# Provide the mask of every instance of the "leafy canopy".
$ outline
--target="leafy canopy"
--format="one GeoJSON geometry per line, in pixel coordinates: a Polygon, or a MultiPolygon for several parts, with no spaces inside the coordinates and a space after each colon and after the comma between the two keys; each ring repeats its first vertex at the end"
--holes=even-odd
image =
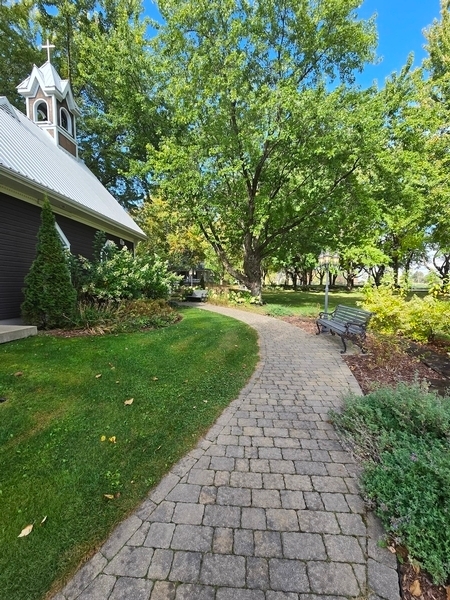
{"type": "Polygon", "coordinates": [[[333,205],[344,201],[360,202],[353,186],[356,172],[368,157],[376,129],[368,116],[372,93],[360,93],[351,88],[355,69],[362,69],[365,62],[371,59],[376,38],[373,22],[358,21],[355,12],[358,3],[353,0],[290,0],[282,3],[272,0],[254,2],[233,0],[200,2],[163,0],[159,6],[165,21],[155,42],[155,66],[158,70],[161,89],[171,116],[172,131],[165,134],[158,149],[150,148],[149,168],[165,196],[196,219],[204,234],[231,274],[250,287],[256,295],[259,290],[262,260],[275,252],[285,234],[299,226],[310,214],[327,221],[333,218],[333,205]],[[241,255],[241,264],[232,259],[234,255],[241,255]],[[341,83],[336,87],[330,85],[335,79],[341,83]]]}

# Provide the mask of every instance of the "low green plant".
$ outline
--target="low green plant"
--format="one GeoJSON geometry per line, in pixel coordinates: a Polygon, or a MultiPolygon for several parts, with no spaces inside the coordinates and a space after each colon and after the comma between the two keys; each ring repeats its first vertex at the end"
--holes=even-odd
{"type": "Polygon", "coordinates": [[[149,300],[141,299],[122,303],[118,310],[118,321],[113,330],[115,333],[120,332],[127,332],[138,331],[144,329],[165,327],[174,323],[180,319],[180,314],[164,300],[149,300]]]}
{"type": "Polygon", "coordinates": [[[374,313],[370,323],[370,328],[383,334],[402,335],[407,338],[422,342],[431,341],[438,335],[450,335],[450,301],[439,297],[435,293],[428,294],[422,298],[414,294],[409,300],[405,290],[397,290],[389,286],[382,286],[375,288],[368,286],[364,290],[364,300],[361,304],[367,310],[374,313]]]}
{"type": "Polygon", "coordinates": [[[259,302],[258,298],[253,296],[250,291],[229,287],[221,287],[217,286],[208,288],[208,302],[218,305],[239,306],[248,306],[258,304],[259,302]]]}
{"type": "Polygon", "coordinates": [[[176,322],[180,319],[179,313],[164,300],[155,300],[140,299],[136,300],[126,300],[119,302],[110,301],[102,302],[80,302],[74,323],[76,328],[86,329],[98,333],[117,333],[138,331],[144,329],[165,327],[176,322]]]}
{"type": "Polygon", "coordinates": [[[405,321],[405,312],[406,298],[405,293],[401,290],[395,290],[390,286],[381,286],[377,288],[368,285],[363,288],[364,299],[361,303],[362,307],[366,310],[373,313],[370,323],[370,328],[378,332],[385,334],[395,334],[402,329],[405,321]]]}
{"type": "Polygon", "coordinates": [[[395,389],[382,387],[364,397],[351,396],[346,399],[342,413],[332,413],[332,419],[355,450],[365,461],[362,483],[366,495],[373,503],[387,531],[397,543],[407,547],[411,558],[417,561],[431,576],[436,583],[443,583],[450,574],[450,401],[429,392],[419,384],[411,385],[400,384],[395,389]]]}

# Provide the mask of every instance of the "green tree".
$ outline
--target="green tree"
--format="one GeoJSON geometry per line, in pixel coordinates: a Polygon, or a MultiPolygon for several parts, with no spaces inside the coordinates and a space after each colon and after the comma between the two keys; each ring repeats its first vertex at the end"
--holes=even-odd
{"type": "Polygon", "coordinates": [[[195,218],[204,234],[231,275],[249,287],[254,296],[260,296],[263,260],[274,254],[288,232],[299,227],[313,214],[319,227],[339,211],[358,210],[365,197],[356,192],[357,174],[369,159],[378,127],[372,116],[372,92],[359,92],[352,88],[353,74],[372,58],[376,36],[373,22],[357,21],[355,10],[359,3],[355,0],[285,0],[261,0],[254,2],[247,0],[162,0],[160,8],[165,21],[156,40],[154,68],[158,70],[173,129],[157,150],[150,149],[149,170],[154,173],[164,195],[195,218]],[[232,256],[241,256],[239,264],[232,256]]]}
{"type": "Polygon", "coordinates": [[[150,92],[152,86],[146,29],[150,22],[142,18],[142,0],[39,0],[37,4],[38,10],[38,20],[43,30],[49,32],[53,42],[57,47],[54,60],[63,76],[69,77],[82,110],[82,116],[77,125],[80,154],[87,165],[105,186],[125,207],[130,208],[148,196],[148,184],[139,166],[145,161],[147,143],[156,144],[164,113],[157,111],[157,100],[150,92]]]}
{"type": "Polygon", "coordinates": [[[139,244],[138,248],[140,253],[155,254],[167,261],[170,267],[174,269],[189,269],[205,261],[208,249],[208,245],[198,227],[187,219],[184,214],[176,210],[165,201],[157,197],[145,201],[142,206],[132,212],[133,217],[147,235],[147,240],[139,244]]]}
{"type": "Polygon", "coordinates": [[[38,240],[36,257],[32,264],[29,272],[25,278],[24,301],[20,307],[24,321],[45,329],[67,325],[73,315],[76,301],[76,292],[71,281],[67,257],[56,229],[54,216],[49,202],[46,198],[42,206],[41,219],[41,224],[38,234],[38,240]]]}
{"type": "Polygon", "coordinates": [[[428,75],[424,83],[424,90],[422,102],[422,108],[433,116],[433,124],[427,132],[426,141],[426,148],[428,161],[433,170],[433,179],[429,197],[427,201],[427,210],[428,214],[427,229],[435,263],[439,268],[438,272],[444,285],[449,281],[450,275],[449,259],[450,255],[450,188],[448,180],[448,174],[450,167],[450,51],[450,4],[448,0],[441,0],[441,21],[435,20],[425,33],[428,43],[427,48],[429,55],[424,62],[424,77],[428,75]],[[441,256],[438,261],[435,256],[441,256]]]}
{"type": "Polygon", "coordinates": [[[0,1],[0,95],[5,95],[13,105],[22,110],[24,106],[24,100],[17,94],[16,86],[28,76],[33,65],[41,60],[42,54],[37,45],[36,28],[31,20],[33,4],[30,0],[20,0],[16,2],[6,2],[0,1]]]}

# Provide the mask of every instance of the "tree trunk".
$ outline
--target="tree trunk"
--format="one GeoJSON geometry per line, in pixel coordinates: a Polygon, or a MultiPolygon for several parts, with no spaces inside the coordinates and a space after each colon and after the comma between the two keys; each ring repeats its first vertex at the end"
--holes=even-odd
{"type": "Polygon", "coordinates": [[[249,289],[252,296],[258,299],[259,303],[262,303],[261,289],[262,289],[261,283],[262,279],[262,260],[259,252],[255,250],[252,244],[253,240],[249,234],[244,241],[244,254],[243,269],[245,277],[243,282],[249,289]]]}
{"type": "Polygon", "coordinates": [[[344,276],[346,280],[346,288],[349,292],[350,291],[354,288],[354,275],[353,273],[349,273],[345,275],[344,276]]]}
{"type": "Polygon", "coordinates": [[[385,265],[380,265],[382,266],[372,268],[372,274],[376,288],[380,287],[382,279],[384,275],[385,271],[385,265]]]}

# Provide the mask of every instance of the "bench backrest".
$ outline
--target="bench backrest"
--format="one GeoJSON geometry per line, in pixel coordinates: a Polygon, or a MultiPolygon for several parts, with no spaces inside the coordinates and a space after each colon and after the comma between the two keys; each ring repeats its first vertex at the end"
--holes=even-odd
{"type": "Polygon", "coordinates": [[[358,308],[342,305],[338,305],[334,312],[333,319],[340,322],[345,323],[351,322],[356,324],[363,325],[368,323],[373,313],[358,308]]]}

